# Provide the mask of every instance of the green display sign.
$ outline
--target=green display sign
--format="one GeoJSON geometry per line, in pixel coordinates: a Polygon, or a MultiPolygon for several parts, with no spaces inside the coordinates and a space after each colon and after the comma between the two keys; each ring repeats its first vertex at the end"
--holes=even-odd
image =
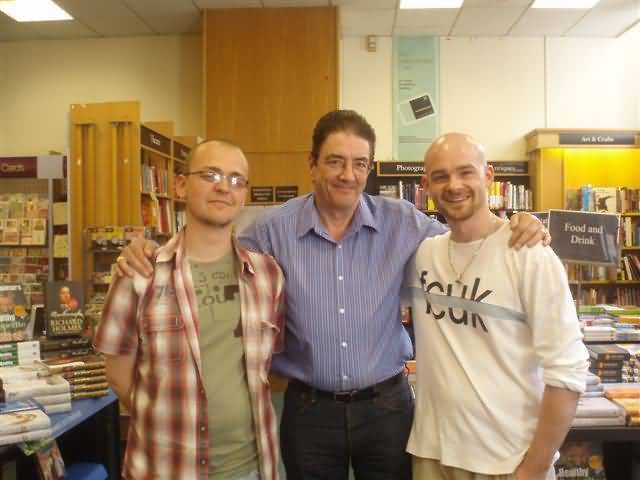
{"type": "Polygon", "coordinates": [[[438,39],[434,37],[393,37],[393,113],[394,159],[401,161],[419,161],[423,159],[425,151],[439,134],[439,84],[438,80],[439,58],[439,46],[438,39]]]}

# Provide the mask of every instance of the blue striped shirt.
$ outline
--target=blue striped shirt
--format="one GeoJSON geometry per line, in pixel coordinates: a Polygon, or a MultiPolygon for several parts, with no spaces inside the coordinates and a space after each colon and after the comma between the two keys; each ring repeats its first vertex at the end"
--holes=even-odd
{"type": "Polygon", "coordinates": [[[424,237],[445,233],[446,227],[417,210],[408,202],[363,194],[351,224],[340,243],[333,240],[320,220],[312,193],[294,199],[266,214],[239,235],[239,240],[248,248],[273,255],[285,273],[287,314],[284,352],[273,357],[272,371],[286,377],[296,379],[323,390],[340,391],[364,388],[397,374],[412,354],[410,339],[400,321],[400,293],[406,264],[424,237]]]}

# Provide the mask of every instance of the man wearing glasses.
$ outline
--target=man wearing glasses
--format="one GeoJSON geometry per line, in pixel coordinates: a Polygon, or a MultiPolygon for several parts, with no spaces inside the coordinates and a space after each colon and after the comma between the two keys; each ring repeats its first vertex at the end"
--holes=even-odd
{"type": "MultiPolygon", "coordinates": [[[[406,264],[424,238],[444,233],[447,228],[425,215],[407,202],[364,194],[368,176],[373,166],[376,139],[374,130],[362,116],[352,110],[338,110],[323,115],[314,128],[309,164],[314,193],[296,198],[269,212],[239,236],[239,241],[253,250],[271,254],[277,259],[286,276],[287,317],[286,350],[273,358],[273,371],[290,379],[286,394],[281,425],[281,448],[288,480],[347,480],[350,465],[357,480],[410,480],[411,462],[406,447],[413,416],[413,401],[404,372],[405,361],[412,357],[412,344],[400,320],[400,293],[406,264]]],[[[540,224],[532,215],[515,216],[512,245],[537,244],[542,237],[540,224]]],[[[123,273],[150,272],[141,241],[126,250],[118,264],[123,273]]],[[[146,244],[147,254],[153,245],[146,244]]]]}
{"type": "Polygon", "coordinates": [[[275,417],[268,380],[272,352],[281,350],[284,335],[283,314],[283,274],[273,258],[243,249],[232,236],[232,222],[245,203],[248,169],[247,159],[237,146],[225,141],[208,141],[197,145],[191,153],[188,173],[176,177],[176,193],[186,201],[187,226],[165,245],[156,250],[151,261],[155,271],[152,276],[117,277],[108,294],[101,323],[94,342],[95,348],[106,354],[108,381],[131,414],[122,478],[187,479],[202,478],[240,480],[276,479],[279,459],[275,417]]]}

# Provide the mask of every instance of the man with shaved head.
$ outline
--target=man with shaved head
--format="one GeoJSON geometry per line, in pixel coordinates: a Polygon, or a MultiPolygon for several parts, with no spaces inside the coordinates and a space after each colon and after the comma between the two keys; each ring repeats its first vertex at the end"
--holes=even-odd
{"type": "Polygon", "coordinates": [[[116,277],[108,294],[101,323],[94,342],[96,349],[106,354],[107,376],[112,387],[131,414],[122,479],[203,479],[240,480],[277,479],[279,458],[275,416],[267,377],[273,351],[280,351],[283,343],[283,274],[273,257],[248,251],[237,244],[232,234],[232,222],[244,205],[248,180],[248,163],[241,149],[227,141],[211,140],[196,145],[188,161],[188,172],[176,177],[176,193],[186,201],[187,226],[156,252],[151,260],[154,269],[153,276],[116,277]]]}
{"type": "Polygon", "coordinates": [[[412,293],[416,339],[417,381],[416,411],[407,450],[414,455],[414,480],[471,480],[492,479],[543,480],[555,478],[553,463],[574,417],[578,397],[585,388],[588,356],[582,338],[563,266],[551,248],[540,245],[520,250],[507,248],[510,232],[508,223],[492,214],[487,201],[487,190],[494,178],[493,167],[487,164],[483,147],[467,134],[451,133],[438,138],[426,153],[423,185],[449,224],[450,232],[423,241],[408,268],[407,283],[412,293]]]}

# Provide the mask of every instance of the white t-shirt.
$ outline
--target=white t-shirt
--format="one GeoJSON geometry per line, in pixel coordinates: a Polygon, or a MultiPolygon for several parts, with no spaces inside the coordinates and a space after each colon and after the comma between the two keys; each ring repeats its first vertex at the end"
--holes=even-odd
{"type": "Polygon", "coordinates": [[[539,246],[517,250],[507,247],[511,232],[507,223],[488,237],[463,275],[462,285],[455,283],[456,275],[463,270],[482,241],[461,244],[452,242],[451,256],[456,272],[451,268],[448,252],[450,233],[423,240],[407,270],[407,284],[412,295],[417,365],[417,393],[414,423],[407,450],[415,456],[439,460],[442,464],[488,475],[512,473],[526,453],[535,432],[544,384],[584,392],[588,363],[588,354],[584,345],[563,266],[550,247],[539,246]]]}

